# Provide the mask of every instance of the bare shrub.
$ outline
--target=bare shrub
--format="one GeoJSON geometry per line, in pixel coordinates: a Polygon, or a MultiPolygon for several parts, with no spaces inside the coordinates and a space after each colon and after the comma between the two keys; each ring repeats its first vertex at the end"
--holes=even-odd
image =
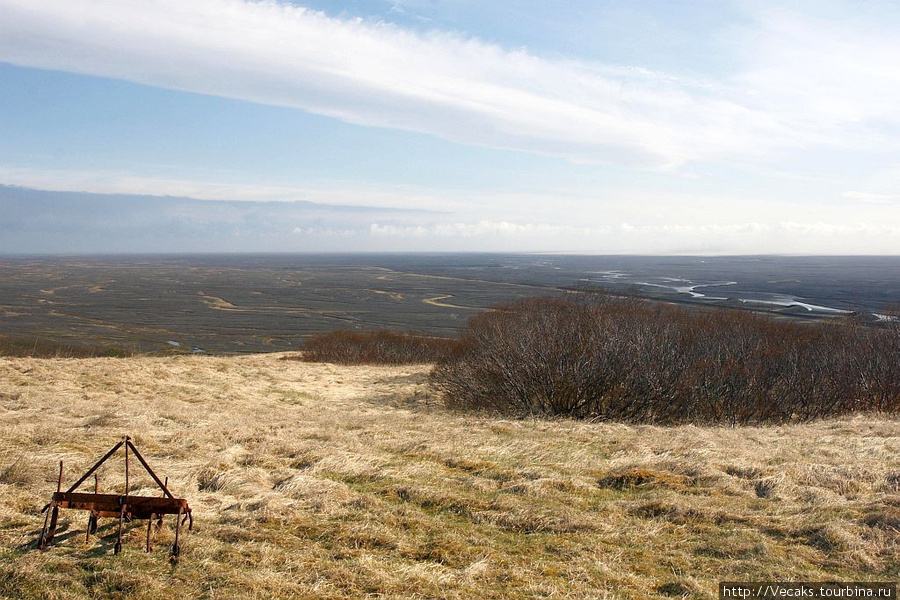
{"type": "Polygon", "coordinates": [[[289,360],[300,360],[308,362],[325,362],[348,365],[387,365],[433,363],[444,358],[455,350],[458,341],[448,338],[440,338],[412,332],[400,333],[383,329],[375,332],[356,332],[345,330],[338,330],[323,334],[314,335],[306,340],[301,348],[302,355],[288,357],[289,360]]]}
{"type": "Polygon", "coordinates": [[[587,299],[531,298],[504,305],[471,319],[456,350],[437,363],[430,380],[444,392],[448,406],[527,416],[550,416],[659,423],[699,422],[736,424],[802,421],[863,411],[896,412],[900,406],[900,327],[866,327],[852,320],[816,325],[779,322],[744,310],[683,309],[631,299],[592,295],[587,299]]]}
{"type": "Polygon", "coordinates": [[[609,322],[597,322],[598,313],[593,307],[560,299],[534,298],[520,301],[477,316],[471,320],[457,351],[438,364],[432,378],[438,387],[448,392],[455,405],[536,415],[554,414],[586,418],[603,410],[603,405],[616,395],[617,374],[623,374],[628,366],[614,350],[615,335],[611,332],[604,336],[601,330],[609,322]]]}

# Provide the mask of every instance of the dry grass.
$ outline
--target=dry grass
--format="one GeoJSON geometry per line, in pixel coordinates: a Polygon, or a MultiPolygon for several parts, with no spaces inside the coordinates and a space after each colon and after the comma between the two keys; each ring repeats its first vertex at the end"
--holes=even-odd
{"type": "MultiPolygon", "coordinates": [[[[897,580],[900,569],[900,422],[862,417],[797,426],[758,428],[668,428],[561,421],[505,421],[444,412],[426,385],[427,367],[350,367],[282,361],[277,354],[233,358],[191,357],[108,359],[1,359],[0,372],[0,596],[20,598],[670,598],[715,598],[719,580],[897,580]],[[149,461],[194,508],[196,530],[185,538],[183,560],[175,567],[167,562],[172,523],[160,533],[154,553],[143,553],[141,523],[129,527],[123,555],[112,555],[113,520],[101,521],[101,535],[84,545],[84,512],[62,511],[57,542],[47,553],[32,549],[43,518],[38,512],[55,488],[57,462],[64,459],[70,483],[124,434],[130,434],[149,461]]],[[[112,489],[121,482],[117,462],[101,474],[101,487],[112,489]]]]}

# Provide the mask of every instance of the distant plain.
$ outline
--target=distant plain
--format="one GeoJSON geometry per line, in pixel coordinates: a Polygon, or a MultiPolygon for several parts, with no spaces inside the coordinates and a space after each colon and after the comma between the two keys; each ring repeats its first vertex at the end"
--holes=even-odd
{"type": "Polygon", "coordinates": [[[414,330],[440,336],[454,336],[477,311],[524,296],[552,294],[588,287],[671,302],[734,306],[773,313],[784,318],[827,318],[857,312],[873,321],[893,304],[900,302],[900,257],[660,257],[500,254],[439,254],[335,255],[174,255],[82,257],[9,257],[0,259],[0,335],[21,339],[36,338],[72,345],[110,346],[139,352],[197,348],[214,354],[294,350],[311,334],[340,328],[414,330]]]}

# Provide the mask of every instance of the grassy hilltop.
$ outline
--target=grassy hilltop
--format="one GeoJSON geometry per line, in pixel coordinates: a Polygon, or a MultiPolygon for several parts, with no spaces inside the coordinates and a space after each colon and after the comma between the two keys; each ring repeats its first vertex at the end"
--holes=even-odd
{"type": "MultiPolygon", "coordinates": [[[[715,598],[719,580],[897,580],[900,570],[900,421],[861,417],[799,425],[752,428],[632,426],[569,421],[503,420],[446,412],[425,383],[429,367],[345,367],[280,360],[279,354],[236,357],[156,357],[76,359],[0,358],[0,596],[14,598],[536,598],[715,598]],[[65,487],[127,433],[155,469],[194,509],[195,531],[185,536],[181,563],[170,565],[171,516],[150,555],[143,552],[144,521],[128,526],[124,554],[113,556],[115,520],[101,520],[101,535],[84,544],[85,511],[63,511],[55,545],[46,553],[32,549],[44,516],[38,513],[55,489],[58,460],[66,461],[65,487]]],[[[121,490],[121,455],[101,472],[101,492],[121,490]]],[[[151,481],[144,476],[132,484],[156,495],[151,481]]]]}

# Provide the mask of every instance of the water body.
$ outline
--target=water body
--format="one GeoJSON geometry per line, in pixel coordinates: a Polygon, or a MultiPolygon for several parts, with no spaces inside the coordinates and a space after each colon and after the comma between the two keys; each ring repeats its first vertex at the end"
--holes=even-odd
{"type": "MultiPolygon", "coordinates": [[[[716,288],[726,286],[735,286],[739,283],[735,281],[726,282],[696,283],[682,279],[668,278],[661,278],[679,283],[674,285],[646,282],[635,282],[635,286],[642,287],[660,288],[680,294],[686,294],[692,299],[710,301],[723,301],[736,300],[748,307],[759,306],[768,306],[789,308],[794,307],[799,307],[811,313],[821,313],[839,315],[846,315],[855,311],[808,303],[796,297],[779,294],[767,294],[756,292],[737,292],[732,295],[710,295],[696,291],[700,288],[716,288]]],[[[615,281],[627,281],[627,274],[622,274],[615,281]]],[[[880,316],[873,313],[875,317],[880,316]]]]}
{"type": "Polygon", "coordinates": [[[601,263],[615,268],[585,270],[579,281],[617,291],[627,289],[636,294],[682,302],[729,305],[794,314],[826,317],[859,313],[881,321],[891,319],[882,309],[900,304],[900,257],[567,257],[557,259],[563,271],[571,271],[586,263],[594,267],[601,263]]]}

